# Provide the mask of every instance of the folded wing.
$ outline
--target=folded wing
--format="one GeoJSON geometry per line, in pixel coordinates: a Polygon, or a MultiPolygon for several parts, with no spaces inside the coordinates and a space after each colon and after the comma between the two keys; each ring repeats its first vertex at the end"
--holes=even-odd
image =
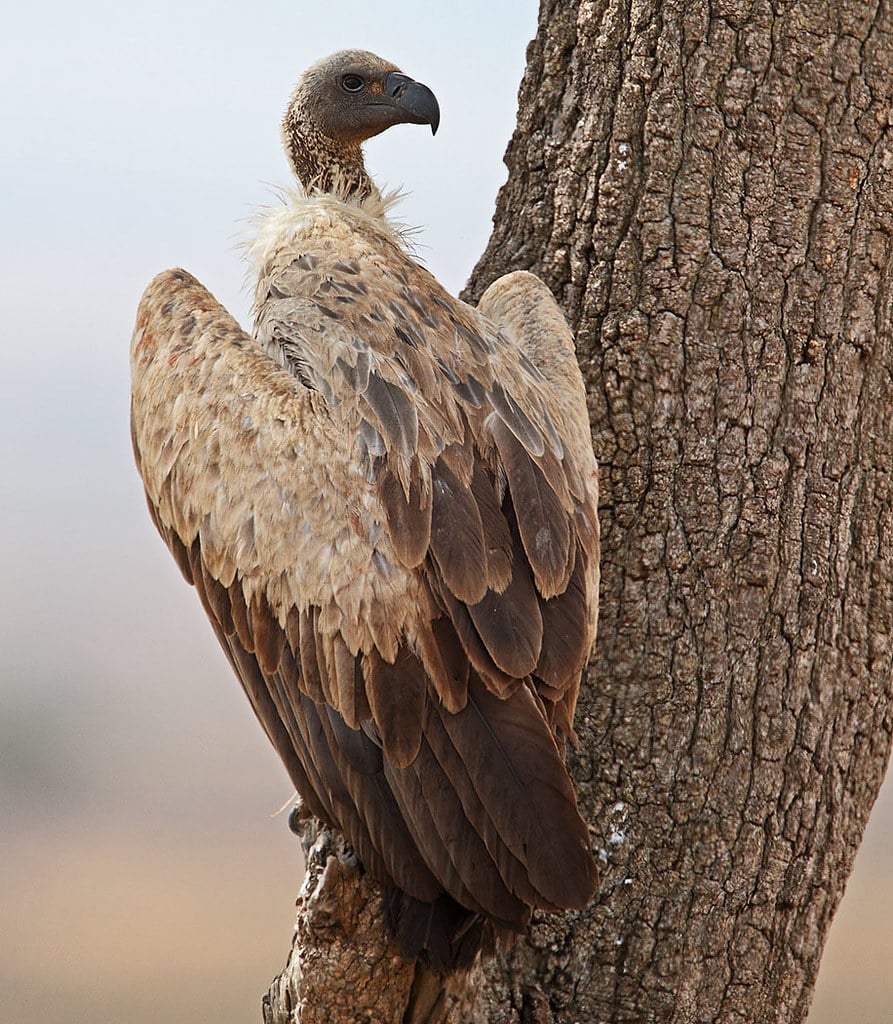
{"type": "Polygon", "coordinates": [[[354,225],[355,242],[335,247],[324,238],[308,241],[305,252],[271,258],[260,271],[255,339],[247,335],[201,285],[182,270],[159,275],[142,298],[133,345],[133,443],[153,519],[187,579],[196,586],[212,625],[272,743],[312,811],[345,832],[371,873],[424,903],[448,897],[502,927],[520,928],[533,908],[582,908],[592,895],[597,877],[561,751],[571,725],[580,678],[594,640],[598,578],[597,490],[583,391],[568,330],[546,289],[530,275],[510,275],[484,302],[494,320],[453,299],[394,245],[372,261],[367,250],[383,248],[354,225]],[[504,312],[519,303],[527,310],[517,321],[504,312]]]}

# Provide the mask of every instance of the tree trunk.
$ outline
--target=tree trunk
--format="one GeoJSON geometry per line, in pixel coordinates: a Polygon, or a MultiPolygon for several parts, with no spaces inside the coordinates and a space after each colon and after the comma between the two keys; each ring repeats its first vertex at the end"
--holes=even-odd
{"type": "MultiPolygon", "coordinates": [[[[603,576],[598,653],[578,706],[579,749],[571,760],[602,863],[602,891],[587,912],[537,920],[528,939],[431,1009],[436,984],[394,961],[388,990],[405,992],[379,1020],[475,1020],[495,1022],[797,1022],[807,1014],[823,945],[888,760],[893,729],[893,480],[893,356],[890,326],[893,207],[893,17],[884,6],[854,3],[614,3],[589,0],[544,0],[520,95],[518,128],[508,150],[509,180],[499,196],[493,238],[469,285],[470,297],[507,269],[530,268],[552,286],[574,327],[590,392],[593,433],[602,479],[603,576]]],[[[360,1008],[313,1018],[295,1013],[294,965],[267,1006],[267,1021],[368,1020],[360,1008]]],[[[305,921],[327,886],[314,883],[301,904],[305,921]]],[[[357,942],[338,947],[352,963],[360,957],[357,942]]],[[[315,954],[298,943],[291,963],[315,954]]]]}

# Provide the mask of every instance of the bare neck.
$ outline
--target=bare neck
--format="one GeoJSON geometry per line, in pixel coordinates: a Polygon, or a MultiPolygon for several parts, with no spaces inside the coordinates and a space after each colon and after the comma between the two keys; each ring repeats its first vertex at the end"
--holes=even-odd
{"type": "Polygon", "coordinates": [[[377,189],[365,169],[361,146],[357,143],[336,143],[317,130],[312,123],[302,117],[300,111],[292,108],[286,114],[282,126],[283,141],[287,155],[296,176],[307,191],[316,190],[352,198],[364,198],[377,193],[377,189]]]}

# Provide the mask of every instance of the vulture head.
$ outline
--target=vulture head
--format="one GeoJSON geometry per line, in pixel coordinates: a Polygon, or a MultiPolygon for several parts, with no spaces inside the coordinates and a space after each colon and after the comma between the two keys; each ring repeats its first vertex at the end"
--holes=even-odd
{"type": "Polygon", "coordinates": [[[292,95],[282,123],[283,144],[294,172],[305,188],[339,192],[364,197],[375,189],[364,168],[361,145],[366,140],[400,123],[428,124],[434,134],[439,124],[439,106],[431,90],[400,72],[396,66],[368,51],[344,49],[311,66],[301,78],[292,95]]]}

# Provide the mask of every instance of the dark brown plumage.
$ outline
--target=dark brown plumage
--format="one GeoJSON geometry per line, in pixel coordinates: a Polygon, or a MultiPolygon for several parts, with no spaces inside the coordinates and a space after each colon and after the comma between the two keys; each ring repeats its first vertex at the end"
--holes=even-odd
{"type": "Polygon", "coordinates": [[[133,344],[133,438],[153,520],[203,605],[262,725],[311,811],[345,833],[369,872],[391,888],[392,919],[408,955],[425,954],[443,967],[464,965],[482,943],[523,928],[532,909],[582,908],[595,891],[596,871],[563,758],[582,672],[595,636],[598,576],[597,487],[583,389],[569,330],[548,290],[529,273],[510,274],[490,286],[477,311],[451,297],[406,252],[362,163],[361,141],[399,122],[438,124],[434,95],[370,53],[347,51],[319,63],[299,83],[283,122],[286,150],[305,187],[265,216],[252,249],[257,275],[254,338],[247,336],[200,284],[182,270],[158,275],[142,297],[133,344]]]}

